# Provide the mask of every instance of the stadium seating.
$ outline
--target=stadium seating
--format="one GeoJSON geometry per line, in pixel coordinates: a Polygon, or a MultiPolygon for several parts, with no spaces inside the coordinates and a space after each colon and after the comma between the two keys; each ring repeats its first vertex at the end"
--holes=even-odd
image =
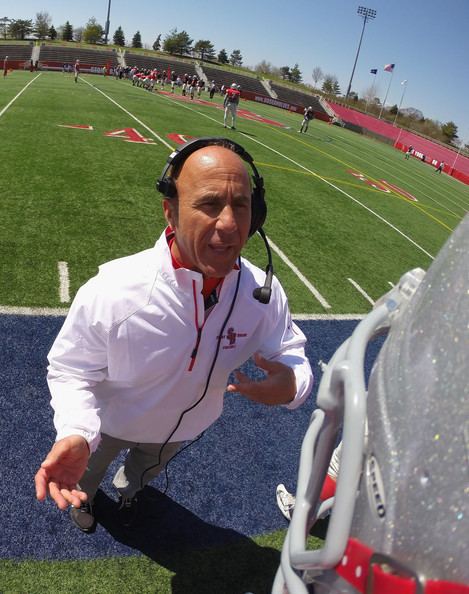
{"type": "Polygon", "coordinates": [[[0,58],[3,67],[3,61],[6,56],[8,56],[9,62],[15,61],[18,62],[29,62],[31,58],[32,54],[32,46],[29,42],[24,44],[0,44],[0,58]]]}
{"type": "Polygon", "coordinates": [[[151,56],[138,53],[131,53],[126,51],[125,56],[125,60],[127,67],[132,67],[136,66],[143,69],[152,69],[156,68],[161,71],[167,71],[168,68],[175,71],[177,75],[182,76],[186,73],[191,76],[197,75],[197,72],[193,63],[191,63],[171,58],[151,56]]]}
{"type": "Polygon", "coordinates": [[[256,78],[226,71],[216,68],[207,67],[205,63],[201,64],[208,81],[215,80],[215,82],[219,88],[223,85],[226,87],[230,86],[233,82],[241,86],[241,90],[250,91],[257,94],[263,95],[267,95],[267,91],[259,80],[256,78]]]}
{"type": "Polygon", "coordinates": [[[277,95],[278,99],[295,105],[299,105],[303,107],[311,106],[315,112],[327,114],[316,96],[303,92],[294,90],[290,88],[278,84],[271,81],[270,84],[271,87],[277,95]]]}
{"type": "Polygon", "coordinates": [[[45,64],[57,67],[66,64],[73,64],[78,58],[81,64],[86,65],[93,66],[102,68],[104,65],[117,66],[118,62],[115,50],[109,50],[87,49],[81,47],[63,46],[50,46],[42,44],[40,50],[40,55],[39,60],[40,64],[45,64]]]}

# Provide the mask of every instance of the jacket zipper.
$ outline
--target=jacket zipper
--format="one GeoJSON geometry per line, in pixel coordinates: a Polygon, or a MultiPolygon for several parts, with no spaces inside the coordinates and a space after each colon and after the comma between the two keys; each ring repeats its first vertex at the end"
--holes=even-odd
{"type": "Polygon", "coordinates": [[[192,281],[193,287],[193,295],[195,311],[195,324],[197,331],[197,336],[195,345],[192,351],[189,366],[187,371],[192,371],[194,366],[197,355],[202,333],[203,325],[199,326],[198,311],[197,303],[196,286],[196,281],[194,280],[192,281]]]}

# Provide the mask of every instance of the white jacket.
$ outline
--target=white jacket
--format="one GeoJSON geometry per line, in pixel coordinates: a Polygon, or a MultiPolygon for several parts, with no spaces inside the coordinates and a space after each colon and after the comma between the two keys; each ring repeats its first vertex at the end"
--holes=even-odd
{"type": "Polygon", "coordinates": [[[241,274],[238,295],[221,339],[218,355],[205,397],[194,409],[184,414],[179,427],[169,441],[181,441],[194,438],[214,422],[222,413],[224,393],[229,374],[258,350],[265,358],[283,362],[294,369],[298,392],[287,408],[296,408],[304,401],[312,387],[312,372],[304,351],[305,337],[291,319],[285,294],[278,281],[274,278],[270,303],[264,306],[252,298],[252,290],[264,283],[265,273],[242,258],[240,270],[234,270],[225,278],[218,296],[219,300],[204,323],[204,300],[201,293],[203,281],[202,274],[184,268],[174,269],[164,232],[153,248],[100,266],[99,273],[79,289],[62,328],[49,353],[48,381],[58,439],[77,433],[86,438],[92,451],[96,449],[102,432],[117,438],[145,443],[164,443],[173,432],[183,412],[192,406],[203,394],[215,354],[220,331],[232,303],[239,274],[241,274]]]}

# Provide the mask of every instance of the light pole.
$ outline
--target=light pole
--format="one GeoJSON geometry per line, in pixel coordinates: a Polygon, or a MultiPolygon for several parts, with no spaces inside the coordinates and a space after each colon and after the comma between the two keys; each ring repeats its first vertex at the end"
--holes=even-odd
{"type": "Polygon", "coordinates": [[[403,87],[403,89],[399,105],[393,122],[393,126],[396,126],[396,123],[399,113],[405,94],[407,86],[407,80],[405,80],[401,82],[401,84],[403,87]]]}
{"type": "Polygon", "coordinates": [[[357,12],[363,19],[363,25],[356,55],[355,60],[352,71],[350,81],[348,86],[346,95],[345,99],[348,99],[351,90],[352,82],[360,50],[366,23],[376,17],[376,10],[363,7],[359,5],[357,12]]]}
{"type": "Polygon", "coordinates": [[[107,46],[108,40],[109,31],[110,25],[110,16],[111,0],[108,0],[107,21],[106,19],[105,27],[105,31],[104,33],[105,37],[104,42],[107,46]]]}

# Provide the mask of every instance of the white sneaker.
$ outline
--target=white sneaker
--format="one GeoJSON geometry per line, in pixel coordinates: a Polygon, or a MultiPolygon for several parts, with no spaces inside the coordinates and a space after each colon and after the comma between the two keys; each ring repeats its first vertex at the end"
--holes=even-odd
{"type": "Polygon", "coordinates": [[[280,484],[277,486],[276,493],[277,505],[284,516],[287,520],[291,520],[292,515],[296,500],[295,496],[288,492],[284,484],[280,484]]]}

